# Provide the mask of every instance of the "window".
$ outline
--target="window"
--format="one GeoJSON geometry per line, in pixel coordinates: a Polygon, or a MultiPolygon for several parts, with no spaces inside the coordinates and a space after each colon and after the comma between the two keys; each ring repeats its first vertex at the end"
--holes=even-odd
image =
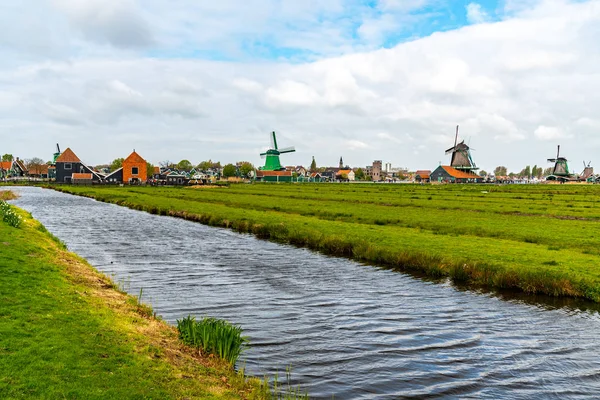
{"type": "Polygon", "coordinates": [[[132,167],[132,175],[136,175],[140,172],[138,172],[138,167],[132,167]]]}
{"type": "Polygon", "coordinates": [[[64,165],[64,169],[67,170],[71,170],[72,168],[72,164],[70,163],[65,163],[64,165]]]}

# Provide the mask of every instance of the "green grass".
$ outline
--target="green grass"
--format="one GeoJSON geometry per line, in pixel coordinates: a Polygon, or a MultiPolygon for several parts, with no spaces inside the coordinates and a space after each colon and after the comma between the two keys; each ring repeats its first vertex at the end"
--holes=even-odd
{"type": "Polygon", "coordinates": [[[449,277],[459,282],[475,286],[518,289],[528,293],[581,297],[600,302],[600,201],[600,187],[589,185],[524,185],[502,186],[469,185],[295,184],[232,185],[228,188],[82,187],[60,186],[60,190],[157,214],[174,216],[254,234],[261,238],[307,247],[322,252],[398,269],[419,271],[435,277],[449,277]]]}
{"type": "Polygon", "coordinates": [[[0,394],[1,399],[55,399],[59,398],[84,399],[259,398],[270,398],[270,393],[259,379],[249,379],[233,370],[229,364],[218,359],[201,357],[180,342],[176,329],[153,317],[141,303],[141,293],[137,299],[116,290],[110,279],[98,273],[83,260],[68,251],[26,212],[15,209],[24,220],[18,229],[0,221],[0,394]]]}

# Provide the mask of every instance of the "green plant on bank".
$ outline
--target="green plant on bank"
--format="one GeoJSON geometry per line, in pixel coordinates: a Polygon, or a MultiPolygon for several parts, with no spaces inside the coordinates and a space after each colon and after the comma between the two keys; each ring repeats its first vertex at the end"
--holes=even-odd
{"type": "Polygon", "coordinates": [[[434,277],[451,277],[454,281],[476,286],[515,289],[530,293],[541,293],[557,296],[581,297],[600,302],[600,218],[595,205],[600,202],[600,185],[390,185],[366,183],[362,184],[278,184],[232,185],[227,189],[206,188],[192,189],[141,187],[87,187],[59,186],[58,190],[161,215],[168,215],[253,234],[260,238],[305,247],[325,253],[406,271],[416,271],[434,277]]]}
{"type": "Polygon", "coordinates": [[[4,222],[13,227],[17,228],[21,225],[22,217],[14,211],[10,205],[4,200],[0,200],[0,213],[2,216],[4,222]]]}
{"type": "Polygon", "coordinates": [[[177,328],[179,332],[180,339],[186,344],[196,348],[203,354],[207,355],[212,354],[220,358],[225,360],[234,366],[239,356],[248,342],[247,338],[241,336],[242,332],[242,328],[223,320],[210,317],[205,317],[197,321],[195,317],[187,316],[181,320],[177,320],[177,328]]]}

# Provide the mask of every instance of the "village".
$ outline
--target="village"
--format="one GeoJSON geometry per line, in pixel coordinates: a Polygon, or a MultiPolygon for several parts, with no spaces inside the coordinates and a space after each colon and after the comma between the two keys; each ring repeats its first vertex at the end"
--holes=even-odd
{"type": "Polygon", "coordinates": [[[24,159],[5,153],[0,164],[0,179],[4,181],[44,181],[71,184],[119,184],[165,186],[205,185],[226,182],[337,182],[423,183],[487,183],[510,184],[543,183],[600,183],[600,175],[595,175],[590,163],[584,162],[584,170],[579,174],[570,173],[567,158],[560,156],[560,144],[556,157],[546,160],[554,166],[546,168],[526,166],[520,173],[508,173],[506,167],[500,166],[490,173],[479,169],[473,160],[470,147],[462,141],[458,143],[458,125],[454,145],[444,152],[451,157],[448,165],[440,165],[433,169],[422,169],[411,171],[406,168],[394,168],[391,163],[374,160],[372,164],[362,167],[352,167],[344,163],[342,155],[336,167],[319,167],[313,156],[310,166],[283,166],[280,155],[296,151],[294,147],[279,148],[275,132],[270,133],[271,147],[260,155],[265,161],[263,166],[257,168],[250,162],[242,161],[222,166],[220,162],[204,161],[195,166],[189,160],[182,160],[176,164],[166,160],[157,166],[150,163],[134,150],[125,158],[114,160],[111,164],[92,166],[82,161],[70,147],[61,152],[58,143],[52,160],[47,162],[39,158],[24,159]]]}

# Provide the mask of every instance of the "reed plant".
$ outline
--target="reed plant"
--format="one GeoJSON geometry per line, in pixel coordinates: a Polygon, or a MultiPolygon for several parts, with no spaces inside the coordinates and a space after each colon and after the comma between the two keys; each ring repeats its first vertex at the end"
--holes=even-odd
{"type": "Polygon", "coordinates": [[[234,366],[241,353],[248,342],[247,338],[242,336],[242,328],[223,320],[211,317],[204,317],[198,321],[193,317],[189,315],[181,320],[177,320],[177,328],[179,332],[180,339],[187,345],[197,348],[202,354],[207,355],[211,354],[225,360],[234,366]]]}

